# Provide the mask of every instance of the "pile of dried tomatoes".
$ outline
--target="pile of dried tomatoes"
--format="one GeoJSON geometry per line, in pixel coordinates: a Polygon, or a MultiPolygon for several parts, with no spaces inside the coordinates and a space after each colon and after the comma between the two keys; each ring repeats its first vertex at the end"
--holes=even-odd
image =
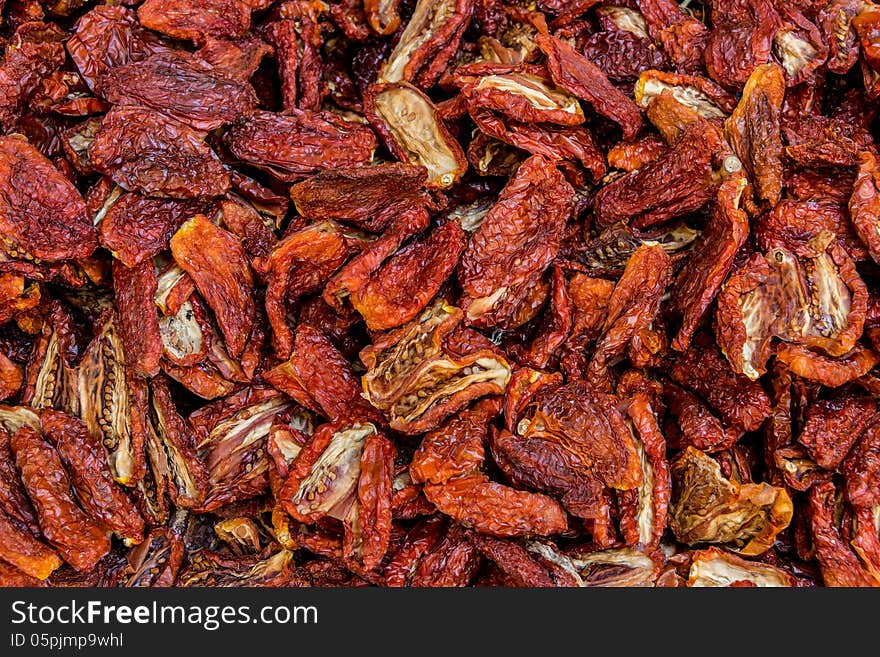
{"type": "Polygon", "coordinates": [[[731,585],[880,585],[880,268],[880,171],[873,132],[880,94],[880,7],[864,0],[535,0],[150,0],[103,4],[73,0],[2,0],[0,79],[0,583],[7,585],[176,586],[731,585]]]}

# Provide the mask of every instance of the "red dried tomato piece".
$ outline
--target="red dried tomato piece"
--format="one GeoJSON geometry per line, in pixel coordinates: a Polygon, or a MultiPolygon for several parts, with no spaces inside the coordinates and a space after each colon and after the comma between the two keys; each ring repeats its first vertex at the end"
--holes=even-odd
{"type": "Polygon", "coordinates": [[[0,137],[0,233],[3,248],[10,257],[29,259],[37,258],[52,262],[90,256],[97,246],[95,231],[87,214],[85,203],[74,186],[42,155],[22,137],[0,137]]]}
{"type": "Polygon", "coordinates": [[[517,310],[509,301],[521,299],[520,290],[533,285],[536,277],[544,271],[558,252],[564,226],[571,208],[573,191],[561,173],[550,161],[540,156],[532,156],[520,168],[472,237],[459,265],[459,278],[464,294],[462,302],[469,322],[479,326],[499,325],[510,328],[510,317],[517,310]]]}
{"type": "Polygon", "coordinates": [[[756,244],[763,253],[779,247],[800,255],[809,253],[809,243],[823,231],[834,233],[836,242],[840,244],[849,257],[856,261],[868,260],[868,252],[854,230],[843,205],[829,200],[803,201],[792,199],[782,199],[771,211],[760,216],[754,226],[754,236],[756,244]]]}
{"type": "Polygon", "coordinates": [[[442,484],[429,484],[424,487],[424,494],[439,510],[464,526],[489,535],[502,537],[539,535],[546,536],[564,531],[567,526],[566,516],[561,506],[545,495],[516,490],[491,481],[485,475],[476,474],[465,477],[456,478],[442,484]]]}
{"type": "Polygon", "coordinates": [[[297,329],[293,351],[288,361],[264,373],[264,380],[291,397],[304,406],[322,414],[332,421],[362,419],[378,422],[381,418],[378,412],[363,399],[360,386],[354,375],[351,365],[339,352],[327,337],[318,330],[306,324],[300,324],[297,329]]]}
{"type": "Polygon", "coordinates": [[[556,87],[549,79],[540,75],[540,71],[525,70],[508,72],[506,67],[500,67],[498,72],[487,70],[474,81],[467,84],[461,89],[471,111],[486,110],[499,113],[507,118],[524,123],[538,123],[542,122],[571,126],[583,123],[584,115],[577,98],[556,87]]]}
{"type": "Polygon", "coordinates": [[[411,479],[417,483],[441,484],[455,477],[468,475],[481,467],[485,457],[483,445],[489,422],[499,413],[501,405],[498,398],[489,398],[478,402],[471,408],[458,414],[436,429],[425,434],[420,446],[413,456],[409,469],[411,479]]]}
{"type": "MultiPolygon", "coordinates": [[[[396,46],[379,72],[381,82],[393,83],[414,81],[419,87],[426,89],[433,85],[447,66],[450,56],[455,53],[473,12],[473,0],[419,0],[396,46]]],[[[375,7],[377,12],[372,15],[378,18],[379,7],[375,7]]],[[[387,27],[381,33],[387,33],[387,27]]]]}
{"type": "Polygon", "coordinates": [[[230,233],[218,227],[202,215],[196,215],[180,228],[171,239],[170,246],[176,262],[192,277],[199,291],[213,311],[228,348],[234,357],[241,354],[251,332],[255,319],[252,276],[246,255],[239,239],[230,233]]]}
{"type": "Polygon", "coordinates": [[[841,464],[852,446],[859,438],[871,420],[876,409],[876,402],[872,398],[847,395],[817,400],[806,408],[804,427],[797,439],[808,451],[817,464],[828,470],[834,470],[841,464]]]}
{"type": "Polygon", "coordinates": [[[124,106],[143,106],[165,114],[199,131],[210,131],[249,115],[255,108],[258,100],[249,84],[226,77],[198,57],[180,50],[157,52],[144,59],[112,68],[102,82],[103,94],[107,101],[124,106]]]}
{"type": "Polygon", "coordinates": [[[174,38],[203,43],[207,37],[242,37],[249,31],[251,26],[251,7],[240,0],[147,0],[138,7],[137,13],[140,24],[147,28],[174,38]]]}
{"type": "Polygon", "coordinates": [[[375,136],[369,128],[357,123],[348,122],[330,112],[314,112],[303,110],[294,110],[285,115],[258,111],[237,123],[226,133],[224,139],[232,154],[243,161],[264,169],[283,180],[295,180],[307,174],[335,167],[353,166],[369,162],[377,145],[375,136]]]}
{"type": "Polygon", "coordinates": [[[680,356],[670,370],[672,380],[692,390],[708,402],[711,408],[716,411],[727,426],[740,428],[746,431],[756,431],[770,414],[770,401],[760,384],[732,371],[715,345],[706,345],[700,340],[690,346],[689,350],[680,356]]]}
{"type": "Polygon", "coordinates": [[[386,330],[411,321],[428,305],[454,270],[467,243],[467,235],[457,220],[452,219],[431,232],[428,236],[405,247],[385,262],[362,287],[351,291],[350,298],[352,305],[362,316],[370,330],[386,330]]]}
{"type": "Polygon", "coordinates": [[[730,448],[739,440],[744,432],[738,428],[725,428],[721,422],[697,396],[678,386],[668,383],[663,388],[664,399],[668,407],[669,412],[675,419],[680,435],[669,438],[670,446],[677,448],[683,448],[690,446],[708,453],[730,448]]]}
{"type": "Polygon", "coordinates": [[[363,379],[364,394],[369,402],[388,416],[390,427],[403,433],[414,434],[434,428],[450,415],[480,397],[503,393],[510,378],[510,366],[491,342],[478,333],[461,327],[463,312],[440,301],[411,323],[388,333],[360,353],[361,359],[368,369],[363,379]]]}
{"type": "Polygon", "coordinates": [[[713,159],[718,143],[715,135],[701,124],[697,123],[687,127],[665,158],[648,163],[639,169],[618,178],[603,187],[596,195],[594,203],[595,218],[599,227],[606,227],[619,221],[630,219],[635,227],[642,228],[658,224],[699,209],[715,196],[717,188],[717,182],[714,176],[713,159]]]}
{"type": "Polygon", "coordinates": [[[622,355],[637,334],[648,328],[656,316],[672,272],[671,261],[661,245],[642,245],[634,252],[608,301],[607,312],[603,328],[588,368],[587,375],[593,382],[600,382],[606,379],[607,369],[612,361],[622,355]]]}
{"type": "Polygon", "coordinates": [[[126,190],[141,192],[146,195],[168,196],[173,198],[188,199],[200,196],[214,197],[225,194],[230,186],[230,178],[217,156],[204,141],[205,134],[156,112],[142,108],[118,106],[111,110],[104,118],[100,129],[88,149],[89,157],[97,170],[108,175],[126,190]]]}
{"type": "Polygon", "coordinates": [[[627,544],[636,544],[648,548],[657,548],[667,526],[667,514],[671,492],[671,481],[666,456],[666,441],[657,424],[657,419],[649,397],[643,393],[636,393],[627,407],[627,415],[634,429],[633,438],[638,453],[642,473],[641,482],[637,489],[619,492],[618,497],[621,509],[620,530],[627,544]]]}
{"type": "Polygon", "coordinates": [[[829,357],[811,350],[805,346],[785,344],[776,349],[775,354],[777,361],[783,363],[795,374],[806,379],[819,382],[823,385],[831,387],[838,387],[865,375],[880,362],[880,355],[874,350],[857,345],[848,352],[837,357],[829,357]]]}
{"type": "Polygon", "coordinates": [[[842,470],[846,478],[846,486],[845,491],[847,500],[853,507],[871,511],[880,505],[880,489],[878,489],[878,480],[880,480],[880,422],[877,417],[872,417],[843,463],[842,470]]]}
{"type": "Polygon", "coordinates": [[[585,126],[548,126],[520,122],[508,119],[504,120],[495,113],[490,111],[475,109],[470,113],[482,134],[533,154],[556,160],[572,160],[580,163],[590,172],[594,180],[600,180],[606,171],[605,159],[595,142],[591,131],[585,126]]]}
{"type": "Polygon", "coordinates": [[[268,281],[265,298],[266,313],[273,332],[273,342],[277,355],[282,358],[289,357],[293,342],[293,334],[287,322],[287,309],[290,302],[295,301],[304,295],[320,290],[333,273],[346,261],[353,249],[342,228],[333,222],[321,221],[289,235],[278,243],[267,256],[254,261],[256,271],[268,281]]]}
{"type": "Polygon", "coordinates": [[[719,294],[716,320],[718,325],[717,338],[734,370],[755,379],[763,372],[770,353],[770,341],[774,337],[809,348],[818,348],[833,356],[841,356],[851,350],[862,333],[867,303],[867,291],[853,263],[839,244],[833,243],[833,233],[823,232],[809,242],[801,257],[781,247],[772,250],[765,256],[756,254],[728,280],[719,294]]]}
{"type": "Polygon", "coordinates": [[[670,61],[680,70],[687,73],[694,72],[702,67],[702,58],[709,32],[708,28],[701,22],[686,12],[674,0],[638,0],[637,4],[642,14],[651,37],[660,44],[670,61]]]}
{"type": "Polygon", "coordinates": [[[376,231],[384,229],[393,219],[394,213],[405,206],[421,203],[420,187],[426,182],[426,170],[420,165],[397,163],[382,163],[369,166],[329,169],[290,187],[290,194],[300,215],[309,219],[320,220],[342,220],[353,223],[367,230],[376,231]]]}
{"type": "Polygon", "coordinates": [[[143,539],[144,521],[131,501],[120,486],[112,478],[101,445],[81,420],[51,409],[44,409],[41,414],[41,428],[48,442],[54,446],[63,462],[67,467],[73,489],[83,508],[109,531],[114,533],[128,544],[137,544],[143,539]]]}
{"type": "Polygon", "coordinates": [[[747,181],[743,178],[730,178],[719,187],[717,203],[711,220],[693,248],[697,252],[686,261],[672,286],[672,296],[670,304],[681,317],[681,328],[672,342],[672,347],[679,351],[685,351],[711,303],[734,264],[734,258],[748,236],[749,228],[748,215],[738,206],[747,181]]]}
{"type": "Polygon", "coordinates": [[[728,3],[721,0],[712,0],[711,11],[713,28],[707,38],[704,59],[706,69],[711,77],[725,88],[735,91],[741,88],[756,67],[769,61],[771,57],[774,36],[782,22],[771,0],[746,0],[736,3],[728,3]]]}
{"type": "Polygon", "coordinates": [[[364,101],[365,115],[390,150],[402,163],[422,165],[428,172],[428,187],[447,188],[456,183],[467,168],[467,160],[461,147],[448,130],[431,100],[416,88],[405,82],[374,85],[366,95],[364,101]]]}
{"type": "Polygon", "coordinates": [[[562,88],[589,103],[597,113],[619,124],[622,130],[624,139],[633,139],[642,127],[642,114],[637,105],[614,86],[600,69],[578,52],[566,42],[545,32],[539,32],[535,41],[547,57],[547,67],[554,81],[562,88]]]}
{"type": "Polygon", "coordinates": [[[780,118],[785,87],[782,67],[774,63],[756,67],[747,80],[739,103],[725,124],[725,136],[744,166],[755,189],[756,196],[773,207],[779,202],[782,189],[782,148],[780,118]]]}
{"type": "Polygon", "coordinates": [[[132,268],[127,267],[119,261],[113,263],[113,282],[119,321],[119,332],[125,354],[127,364],[135,375],[147,378],[159,373],[159,363],[163,350],[155,299],[158,283],[153,262],[148,260],[132,268]]]}
{"type": "Polygon", "coordinates": [[[836,521],[836,492],[833,482],[823,482],[811,488],[808,499],[808,510],[812,542],[815,549],[815,557],[819,564],[825,585],[833,587],[844,586],[880,586],[880,579],[875,570],[869,569],[843,538],[841,530],[836,521]]]}
{"type": "Polygon", "coordinates": [[[90,570],[110,549],[110,542],[108,537],[97,523],[77,506],[70,493],[71,484],[57,451],[32,427],[24,425],[12,436],[11,446],[23,483],[36,510],[42,533],[59,552],[64,559],[80,572],[90,570]]]}

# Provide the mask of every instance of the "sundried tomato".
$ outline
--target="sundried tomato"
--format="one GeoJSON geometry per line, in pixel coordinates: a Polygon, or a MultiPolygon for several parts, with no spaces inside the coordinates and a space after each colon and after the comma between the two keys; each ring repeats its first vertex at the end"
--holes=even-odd
{"type": "Polygon", "coordinates": [[[180,228],[170,240],[170,247],[176,261],[193,279],[200,293],[214,312],[221,331],[232,354],[240,355],[252,329],[255,310],[252,295],[253,278],[240,240],[230,233],[216,226],[202,215],[196,215],[180,228]]]}
{"type": "Polygon", "coordinates": [[[24,139],[13,136],[0,138],[0,231],[4,250],[9,257],[55,261],[89,257],[96,247],[95,231],[87,215],[85,204],[77,189],[42,155],[24,139]]]}
{"type": "Polygon", "coordinates": [[[880,585],[880,537],[877,532],[880,366],[880,186],[875,153],[880,81],[880,10],[863,0],[714,0],[710,2],[542,0],[526,5],[491,0],[152,0],[112,5],[70,0],[0,0],[4,20],[0,64],[0,444],[0,583],[15,586],[745,586],[880,585]]]}
{"type": "Polygon", "coordinates": [[[88,148],[89,158],[97,170],[108,175],[126,190],[173,198],[188,199],[200,196],[212,197],[222,195],[229,189],[230,180],[220,161],[204,140],[205,135],[190,128],[182,123],[147,109],[132,107],[116,107],[104,117],[101,127],[88,148]]]}
{"type": "Polygon", "coordinates": [[[558,250],[564,223],[570,210],[573,192],[561,173],[550,161],[540,156],[532,156],[519,169],[472,237],[459,265],[459,273],[465,298],[464,307],[468,320],[478,326],[497,325],[509,327],[516,308],[512,303],[520,301],[522,288],[531,286],[555,256],[558,250]]]}

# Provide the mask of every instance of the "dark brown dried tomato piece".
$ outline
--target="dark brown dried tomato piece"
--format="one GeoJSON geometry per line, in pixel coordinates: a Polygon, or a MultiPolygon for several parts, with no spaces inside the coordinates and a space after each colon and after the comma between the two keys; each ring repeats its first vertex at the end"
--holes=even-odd
{"type": "Polygon", "coordinates": [[[181,227],[170,240],[170,246],[176,262],[192,277],[199,292],[213,311],[228,348],[233,356],[241,355],[253,327],[255,319],[255,307],[253,297],[253,279],[246,255],[238,238],[217,226],[202,215],[196,215],[181,227]]]}
{"type": "Polygon", "coordinates": [[[132,573],[124,585],[130,587],[165,587],[172,586],[183,563],[185,547],[183,537],[172,528],[161,527],[153,529],[142,543],[127,554],[128,570],[132,573]]]}
{"type": "Polygon", "coordinates": [[[716,411],[727,426],[740,428],[746,431],[756,431],[770,414],[770,401],[760,384],[732,371],[716,346],[694,343],[688,351],[682,354],[670,370],[670,377],[676,382],[691,389],[707,401],[712,409],[716,411]]]}
{"type": "Polygon", "coordinates": [[[87,214],[85,203],[74,186],[51,163],[23,138],[15,135],[0,138],[0,245],[9,257],[32,260],[36,258],[52,262],[90,256],[97,246],[95,231],[87,214]]]}
{"type": "Polygon", "coordinates": [[[17,471],[10,443],[11,435],[3,421],[0,425],[0,516],[6,517],[8,522],[14,525],[19,529],[36,537],[40,537],[40,528],[36,518],[36,514],[17,471]]]}
{"type": "Polygon", "coordinates": [[[303,110],[293,110],[288,114],[278,114],[262,111],[257,111],[234,125],[223,138],[233,155],[245,162],[264,169],[283,180],[296,180],[308,174],[331,168],[354,166],[369,162],[377,145],[376,137],[369,128],[359,123],[347,121],[329,112],[315,112],[303,110]]]}
{"type": "Polygon", "coordinates": [[[709,542],[727,544],[740,553],[749,556],[761,554],[771,548],[779,532],[786,528],[791,520],[793,508],[789,494],[782,488],[777,488],[765,483],[740,485],[723,477],[718,463],[698,450],[689,446],[671,465],[673,488],[673,500],[670,506],[670,526],[679,541],[690,544],[709,542]]]}
{"type": "Polygon", "coordinates": [[[480,554],[462,529],[453,525],[439,543],[429,548],[417,542],[413,547],[430,550],[427,554],[419,555],[413,560],[417,562],[410,567],[412,571],[408,584],[412,587],[461,587],[469,584],[481,566],[480,554]]]}
{"type": "Polygon", "coordinates": [[[244,389],[226,398],[202,407],[189,416],[189,423],[193,428],[196,445],[206,472],[206,496],[199,506],[201,510],[213,510],[224,505],[252,498],[268,492],[269,484],[268,472],[270,460],[267,440],[273,423],[284,413],[295,409],[295,404],[269,387],[253,387],[244,389]]]}
{"type": "Polygon", "coordinates": [[[687,390],[668,382],[663,388],[664,398],[671,416],[675,419],[680,436],[670,436],[669,440],[672,447],[679,448],[690,446],[705,452],[713,452],[730,448],[739,440],[744,432],[738,428],[726,428],[698,397],[687,390]]]}
{"type": "Polygon", "coordinates": [[[141,192],[146,195],[154,195],[185,199],[203,196],[213,197],[226,193],[230,185],[229,176],[214,152],[204,142],[205,135],[190,128],[186,125],[156,112],[142,108],[116,106],[104,118],[101,127],[88,149],[89,157],[97,170],[108,175],[126,190],[141,192]]]}

